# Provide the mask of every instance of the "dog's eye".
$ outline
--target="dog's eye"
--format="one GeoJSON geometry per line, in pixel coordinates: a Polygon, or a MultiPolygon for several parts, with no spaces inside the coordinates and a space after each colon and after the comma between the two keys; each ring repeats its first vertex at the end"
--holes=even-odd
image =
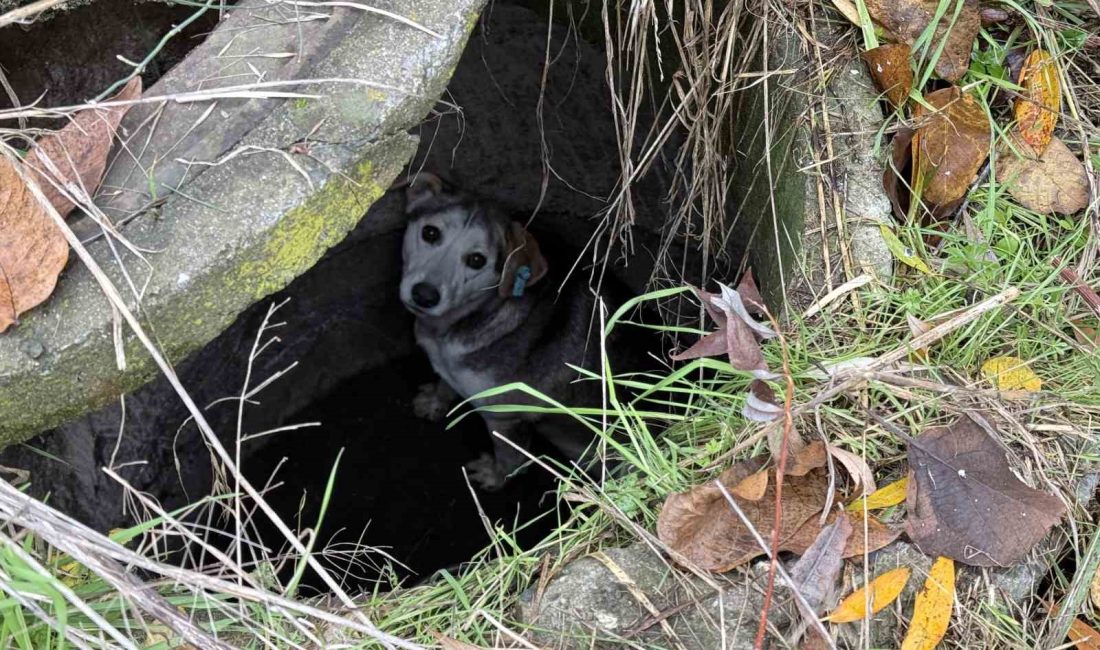
{"type": "Polygon", "coordinates": [[[465,261],[468,267],[475,270],[483,268],[487,261],[484,255],[477,253],[472,253],[467,256],[465,261]]]}
{"type": "Polygon", "coordinates": [[[434,226],[428,225],[423,227],[421,234],[423,240],[428,243],[435,243],[440,239],[441,233],[439,229],[434,226]]]}

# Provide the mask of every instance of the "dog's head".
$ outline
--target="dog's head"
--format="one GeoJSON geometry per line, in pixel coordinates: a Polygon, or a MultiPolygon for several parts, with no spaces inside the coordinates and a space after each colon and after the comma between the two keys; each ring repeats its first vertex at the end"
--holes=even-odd
{"type": "Polygon", "coordinates": [[[409,217],[403,244],[403,270],[400,291],[401,299],[410,311],[421,317],[456,319],[472,312],[490,300],[519,297],[546,274],[547,265],[534,238],[520,223],[512,221],[495,206],[455,191],[434,175],[420,172],[406,188],[406,212],[409,217]]]}

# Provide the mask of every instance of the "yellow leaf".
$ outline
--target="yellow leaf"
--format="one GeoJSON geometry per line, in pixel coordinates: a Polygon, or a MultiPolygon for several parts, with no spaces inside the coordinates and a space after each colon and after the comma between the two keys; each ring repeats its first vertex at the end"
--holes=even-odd
{"type": "Polygon", "coordinates": [[[880,224],[880,231],[888,249],[902,262],[910,266],[927,275],[932,275],[932,269],[909,247],[905,246],[890,228],[883,224],[880,224]]]}
{"type": "Polygon", "coordinates": [[[881,509],[896,505],[906,500],[908,485],[908,476],[879,489],[862,499],[858,499],[847,506],[847,510],[851,512],[863,512],[865,501],[867,510],[881,509]]]}
{"type": "MultiPolygon", "coordinates": [[[[877,576],[869,585],[872,592],[870,597],[871,605],[870,613],[874,614],[886,607],[898,597],[910,577],[910,569],[906,567],[900,567],[877,576]]],[[[837,607],[826,619],[836,623],[841,623],[857,621],[867,617],[867,586],[855,591],[843,600],[837,607]]]]}
{"type": "Polygon", "coordinates": [[[1008,356],[1000,356],[987,360],[981,368],[982,373],[998,390],[1036,392],[1040,390],[1042,385],[1041,379],[1030,369],[1024,361],[1016,357],[1008,356]]]}
{"type": "Polygon", "coordinates": [[[937,646],[947,631],[952,612],[955,592],[955,570],[953,560],[945,557],[939,557],[934,563],[925,582],[924,588],[917,595],[913,615],[908,632],[901,646],[902,650],[931,650],[937,646]]]}
{"type": "Polygon", "coordinates": [[[1035,151],[1036,155],[1042,155],[1050,144],[1061,109],[1061,91],[1057,68],[1051,55],[1043,50],[1039,49],[1030,53],[1021,68],[1020,83],[1024,90],[1014,104],[1014,112],[1020,137],[1035,151]]]}

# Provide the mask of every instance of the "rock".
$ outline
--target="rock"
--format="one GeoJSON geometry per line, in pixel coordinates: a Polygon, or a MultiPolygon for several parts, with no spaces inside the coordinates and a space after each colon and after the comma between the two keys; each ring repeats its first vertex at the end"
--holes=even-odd
{"type": "MultiPolygon", "coordinates": [[[[735,572],[729,578],[714,576],[724,587],[720,596],[701,579],[672,568],[668,561],[641,543],[621,549],[608,549],[597,554],[570,562],[549,580],[540,597],[537,585],[524,592],[518,606],[518,619],[531,628],[530,637],[541,646],[560,650],[623,647],[621,639],[628,638],[643,647],[674,647],[669,634],[660,624],[651,624],[652,616],[646,601],[658,612],[683,607],[666,619],[672,634],[685,649],[711,650],[722,646],[723,628],[726,649],[752,648],[763,599],[762,591],[757,581],[735,572]],[[647,626],[644,631],[637,631],[638,626],[647,626]]],[[[772,620],[779,626],[790,622],[783,613],[775,611],[772,620]]]]}

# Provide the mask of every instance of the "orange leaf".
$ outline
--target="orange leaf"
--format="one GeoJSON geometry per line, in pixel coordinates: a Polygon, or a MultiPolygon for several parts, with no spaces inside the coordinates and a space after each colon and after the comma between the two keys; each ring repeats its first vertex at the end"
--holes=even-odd
{"type": "Polygon", "coordinates": [[[963,198],[989,153],[990,124],[987,115],[977,101],[962,92],[958,87],[953,86],[926,94],[924,100],[936,110],[931,114],[921,105],[915,105],[914,118],[919,125],[913,143],[914,169],[913,187],[922,188],[921,198],[932,206],[946,206],[963,198]]]}
{"type": "Polygon", "coordinates": [[[902,650],[933,650],[946,633],[952,613],[955,591],[955,571],[953,559],[940,556],[934,563],[925,582],[924,588],[918,593],[910,626],[902,645],[902,650]]]}
{"type": "Polygon", "coordinates": [[[58,276],[68,261],[68,245],[63,235],[32,194],[14,166],[6,157],[0,156],[0,333],[17,321],[18,316],[46,300],[54,290],[58,276]]]}
{"type": "Polygon", "coordinates": [[[879,489],[863,499],[858,499],[849,504],[846,509],[851,512],[862,512],[865,503],[868,510],[887,508],[901,503],[906,499],[908,484],[908,476],[879,489]]]}
{"type": "Polygon", "coordinates": [[[1071,625],[1067,635],[1068,640],[1073,642],[1075,648],[1079,650],[1100,650],[1100,632],[1099,632],[1079,618],[1075,618],[1071,625]]]}
{"type": "Polygon", "coordinates": [[[868,597],[866,590],[871,589],[870,602],[871,606],[870,614],[874,614],[886,607],[900,595],[910,576],[911,570],[906,567],[899,567],[878,576],[871,581],[869,586],[858,589],[841,601],[837,608],[826,618],[835,623],[842,623],[862,620],[868,615],[867,606],[868,597]]]}
{"type": "Polygon", "coordinates": [[[900,107],[905,104],[913,85],[913,74],[910,66],[911,52],[910,45],[903,43],[886,44],[862,53],[861,57],[867,64],[870,73],[876,84],[894,107],[900,107]]]}
{"type": "MultiPolygon", "coordinates": [[[[64,186],[77,185],[90,197],[97,190],[105,172],[108,157],[118,125],[131,105],[105,107],[94,107],[79,111],[64,128],[39,139],[26,159],[27,166],[34,171],[36,180],[50,202],[61,215],[65,216],[74,208],[74,204],[55,187],[55,183],[64,186]],[[56,177],[45,163],[44,158],[53,163],[59,173],[56,177]]],[[[120,92],[107,101],[127,101],[140,97],[142,90],[141,77],[133,77],[120,92]]]]}
{"type": "Polygon", "coordinates": [[[1023,88],[1022,96],[1016,99],[1014,106],[1014,112],[1020,137],[1032,148],[1037,156],[1041,156],[1046,150],[1051,140],[1061,110],[1061,91],[1057,68],[1050,54],[1038,48],[1028,56],[1021,69],[1019,85],[1023,88]]]}

